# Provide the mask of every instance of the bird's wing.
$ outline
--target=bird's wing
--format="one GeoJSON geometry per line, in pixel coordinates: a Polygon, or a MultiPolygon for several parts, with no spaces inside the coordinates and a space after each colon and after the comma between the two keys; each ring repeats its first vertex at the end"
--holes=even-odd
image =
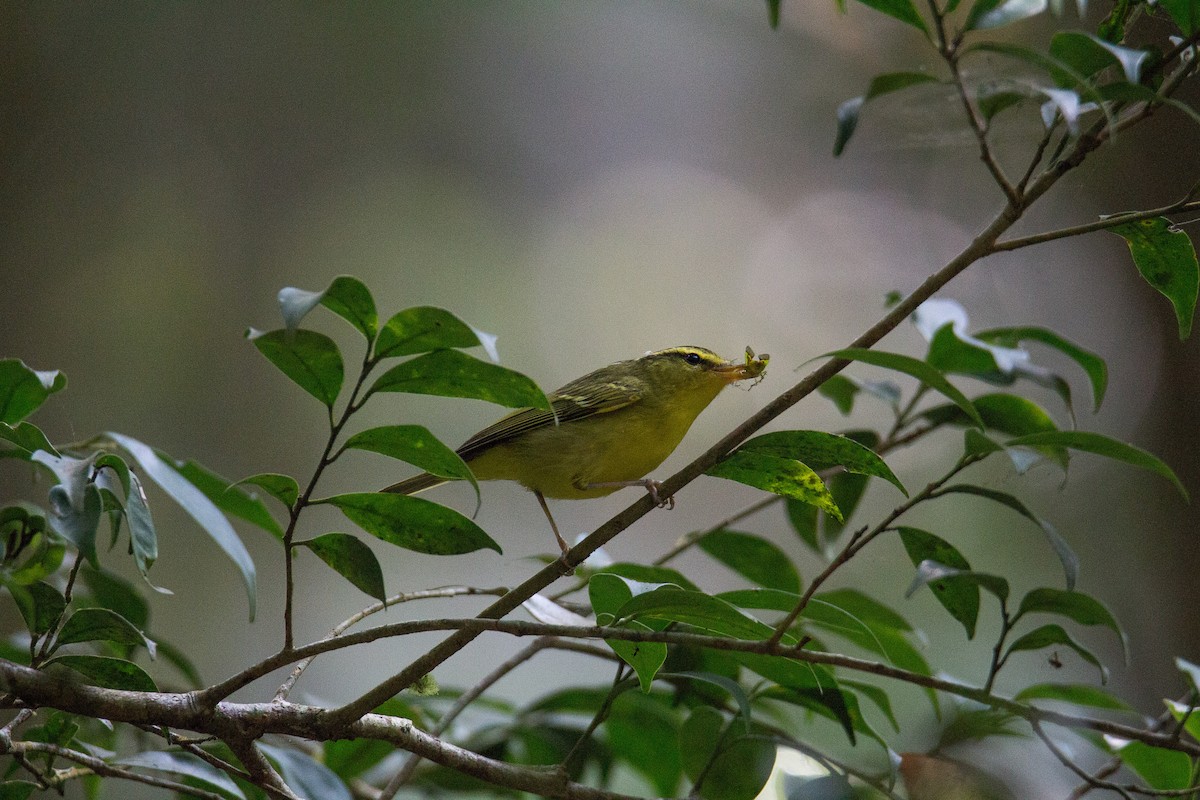
{"type": "Polygon", "coordinates": [[[550,395],[552,410],[528,408],[513,412],[472,436],[456,452],[467,462],[495,445],[509,441],[529,431],[582,419],[626,407],[641,400],[643,385],[640,380],[624,377],[603,380],[600,375],[590,375],[567,384],[550,395]]]}

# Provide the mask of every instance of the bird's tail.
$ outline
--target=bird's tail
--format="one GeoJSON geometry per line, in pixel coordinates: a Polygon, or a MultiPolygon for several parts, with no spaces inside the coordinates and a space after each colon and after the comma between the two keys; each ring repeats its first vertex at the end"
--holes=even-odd
{"type": "Polygon", "coordinates": [[[447,482],[447,480],[428,473],[423,473],[391,485],[379,491],[384,492],[411,495],[447,482]]]}

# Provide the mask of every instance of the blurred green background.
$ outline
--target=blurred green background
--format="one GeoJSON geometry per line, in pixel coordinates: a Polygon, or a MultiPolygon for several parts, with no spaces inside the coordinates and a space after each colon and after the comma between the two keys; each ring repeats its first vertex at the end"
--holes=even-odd
{"type": "MultiPolygon", "coordinates": [[[[371,286],[385,316],[409,305],[439,304],[498,337],[502,361],[551,389],[599,365],[666,346],[697,343],[734,357],[748,344],[773,356],[765,384],[720,396],[658,476],[666,476],[793,382],[806,361],[844,344],[879,317],[885,292],[910,290],[964,246],[1001,206],[950,92],[936,86],[871,103],[845,157],[831,157],[835,108],[877,73],[934,64],[912,31],[857,4],[841,17],[831,3],[786,2],[782,29],[770,31],[761,1],[681,3],[410,3],[366,6],[216,3],[5,4],[0,10],[0,350],[39,369],[63,369],[71,385],[35,417],[56,442],[117,429],[234,478],[268,470],[306,476],[323,444],[323,411],[241,339],[245,327],[277,328],[276,290],[289,285],[316,290],[347,272],[371,286]]],[[[1118,237],[1098,234],[993,258],[974,267],[943,294],[966,305],[974,326],[1045,324],[1106,357],[1112,381],[1103,410],[1093,417],[1082,373],[1041,353],[1074,380],[1080,424],[1156,451],[1199,496],[1197,342],[1179,343],[1169,305],[1140,282],[1118,237]]],[[[1084,629],[1078,636],[1110,658],[1116,687],[1149,713],[1182,688],[1172,657],[1200,660],[1197,518],[1159,478],[1079,456],[1067,482],[1047,468],[1021,478],[994,464],[991,485],[1020,494],[1069,539],[1084,561],[1080,588],[1101,597],[1130,629],[1134,658],[1126,669],[1112,635],[1084,629]]],[[[153,633],[188,648],[208,680],[220,679],[280,644],[281,566],[274,540],[252,528],[243,533],[260,571],[259,620],[250,625],[237,573],[196,527],[158,497],[161,557],[151,577],[175,594],[154,597],[153,633]]],[[[1196,128],[1164,113],[1061,183],[1019,232],[1090,221],[1095,215],[1173,202],[1195,178],[1196,128]]],[[[553,544],[534,500],[515,486],[486,485],[480,522],[506,549],[446,560],[377,546],[392,592],[452,583],[515,584],[553,544]]],[[[1013,572],[1016,592],[1062,579],[1039,533],[1016,517],[966,500],[927,509],[911,519],[956,543],[979,569],[1013,572]]],[[[927,594],[902,599],[912,574],[897,542],[882,542],[844,577],[918,620],[929,633],[930,660],[967,681],[983,675],[989,626],[971,646],[927,594]]],[[[757,496],[747,488],[705,477],[682,492],[676,511],[652,513],[608,548],[613,559],[651,559],[683,534],[734,512],[757,496]]],[[[434,639],[415,637],[318,660],[299,689],[314,701],[342,702],[401,666],[434,639]]],[[[479,402],[381,395],[359,424],[423,423],[453,446],[502,412],[479,402]]],[[[366,603],[366,598],[304,553],[298,639],[313,639],[366,603]]],[[[499,688],[517,698],[585,677],[608,681],[609,667],[545,654],[499,688]]],[[[403,465],[360,454],[334,469],[324,492],[376,488],[410,474],[403,465]]],[[[920,486],[950,464],[960,440],[950,433],[890,461],[908,486],[920,486]]],[[[813,396],[774,425],[833,429],[885,422],[881,409],[864,400],[851,423],[813,396]]],[[[591,530],[635,498],[633,492],[554,508],[565,535],[591,530]]],[[[443,685],[468,682],[515,645],[489,637],[484,648],[452,660],[437,675],[443,685]]],[[[999,153],[1019,165],[1037,133],[1036,110],[1023,109],[998,131],[999,153]]],[[[1057,673],[1042,655],[1022,659],[1023,680],[1095,679],[1070,653],[1057,673]]],[[[803,550],[776,509],[743,524],[795,552],[803,550]]],[[[693,554],[680,564],[713,591],[734,585],[735,577],[693,554]]],[[[477,601],[393,608],[385,618],[470,613],[477,601]]],[[[26,470],[2,466],[5,498],[43,495],[26,470]]],[[[309,322],[338,337],[353,364],[360,345],[342,322],[319,312],[309,322]]],[[[890,508],[899,496],[887,486],[871,487],[861,520],[890,508]]],[[[460,486],[427,495],[470,513],[474,498],[460,486]]],[[[921,339],[905,327],[882,346],[920,355],[921,339]]],[[[345,519],[314,512],[310,533],[349,529],[345,519]]],[[[1043,43],[1050,31],[1029,22],[1012,34],[1043,43]]],[[[1033,393],[1064,425],[1069,420],[1051,395],[1033,393]]],[[[103,556],[105,565],[130,573],[120,548],[103,556]]],[[[19,627],[12,604],[3,603],[5,631],[19,627]]],[[[911,750],[930,745],[916,728],[906,732],[911,750]]],[[[242,695],[268,697],[273,678],[242,695]]],[[[1005,65],[976,61],[975,75],[1005,65]]],[[[800,555],[810,578],[819,561],[800,555]]]]}

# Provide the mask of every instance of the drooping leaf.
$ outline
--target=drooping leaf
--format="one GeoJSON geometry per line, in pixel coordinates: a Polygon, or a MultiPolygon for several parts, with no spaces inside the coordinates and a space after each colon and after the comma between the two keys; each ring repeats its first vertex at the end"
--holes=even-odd
{"type": "Polygon", "coordinates": [[[64,388],[66,384],[65,375],[58,371],[39,371],[31,369],[17,358],[0,359],[0,421],[9,425],[15,425],[41,406],[48,396],[64,388]]]}
{"type": "Polygon", "coordinates": [[[295,330],[304,316],[319,304],[324,306],[345,319],[369,341],[373,340],[378,326],[376,306],[369,290],[359,279],[346,275],[336,277],[327,289],[321,292],[311,292],[288,286],[278,293],[278,300],[287,330],[295,330]]]}
{"type": "Polygon", "coordinates": [[[336,506],[350,519],[369,533],[392,544],[419,552],[437,555],[457,555],[485,548],[501,552],[500,546],[471,520],[454,510],[420,498],[388,493],[369,492],[338,495],[318,501],[336,506]]]}
{"type": "Polygon", "coordinates": [[[924,20],[917,11],[915,6],[911,0],[860,0],[863,4],[916,28],[927,34],[928,30],[924,20]]]}
{"type": "Polygon", "coordinates": [[[346,785],[327,767],[306,754],[293,749],[257,742],[252,745],[260,749],[277,767],[286,784],[300,797],[324,800],[354,800],[346,785]]]}
{"type": "Polygon", "coordinates": [[[1109,230],[1125,239],[1137,269],[1145,280],[1172,303],[1177,319],[1180,340],[1186,340],[1190,334],[1200,286],[1200,270],[1194,245],[1186,232],[1176,227],[1164,216],[1114,226],[1109,230]]]}
{"type": "Polygon", "coordinates": [[[1124,742],[1116,750],[1116,755],[1145,781],[1152,789],[1164,792],[1178,792],[1192,785],[1193,767],[1191,760],[1186,753],[1156,747],[1137,741],[1124,742]]]}
{"type": "MultiPolygon", "coordinates": [[[[1076,74],[1089,78],[1109,66],[1120,66],[1126,82],[1137,85],[1141,78],[1141,68],[1150,55],[1149,51],[1129,48],[1110,43],[1090,33],[1070,31],[1056,33],[1052,39],[1049,51],[1052,56],[1071,66],[1076,74]]],[[[1074,78],[1063,75],[1058,78],[1059,86],[1073,86],[1074,78]]]]}
{"type": "Polygon", "coordinates": [[[182,475],[153,449],[132,437],[113,432],[105,434],[126,451],[142,468],[145,473],[192,517],[238,568],[246,588],[249,604],[250,617],[253,621],[256,606],[256,571],[250,555],[232,527],[220,510],[204,493],[182,475]]]}
{"type": "Polygon", "coordinates": [[[256,494],[237,487],[243,484],[257,485],[274,496],[274,490],[281,490],[290,480],[294,487],[295,481],[285,476],[254,476],[264,478],[262,482],[248,479],[234,483],[193,460],[180,461],[164,457],[165,462],[172,466],[221,510],[227,514],[240,518],[282,539],[283,530],[262,501],[256,494]]]}
{"type": "Polygon", "coordinates": [[[386,594],[382,569],[374,553],[368,546],[352,535],[341,533],[327,533],[309,540],[296,543],[309,549],[329,566],[349,581],[354,586],[370,596],[382,601],[386,601],[386,594]]]}
{"type": "Polygon", "coordinates": [[[1038,650],[1058,645],[1066,647],[1076,652],[1079,656],[1099,670],[1102,683],[1106,683],[1108,672],[1096,656],[1072,638],[1060,625],[1043,625],[1023,635],[1011,643],[1006,652],[1005,659],[1010,654],[1017,652],[1038,650]]]}
{"type": "Polygon", "coordinates": [[[773,629],[727,602],[706,594],[670,586],[665,586],[632,597],[620,607],[616,615],[622,619],[657,619],[672,622],[681,622],[720,635],[743,639],[767,639],[773,634],[773,629]]]}
{"type": "Polygon", "coordinates": [[[399,392],[479,399],[514,408],[527,407],[550,408],[548,399],[532,380],[518,372],[482,361],[457,350],[437,350],[401,363],[379,376],[369,392],[399,392]]]}
{"type": "Polygon", "coordinates": [[[680,572],[672,568],[659,565],[651,565],[628,562],[617,562],[603,567],[597,570],[597,574],[610,574],[640,582],[644,584],[672,584],[688,589],[699,591],[699,587],[680,572]]]}
{"type": "Polygon", "coordinates": [[[649,780],[655,794],[666,797],[674,796],[682,775],[681,754],[679,750],[679,724],[674,710],[668,707],[661,695],[627,691],[621,694],[612,702],[609,715],[604,724],[607,742],[615,755],[649,780]]]}
{"type": "Polygon", "coordinates": [[[783,458],[766,453],[739,449],[708,470],[705,474],[728,479],[813,505],[841,520],[842,515],[824,483],[815,471],[804,464],[791,458],[783,458]]]}
{"type": "Polygon", "coordinates": [[[1047,9],[1047,0],[976,0],[967,18],[965,30],[981,30],[992,29],[1009,25],[1039,14],[1047,9]]]}
{"type": "MultiPolygon", "coordinates": [[[[931,581],[927,584],[940,604],[957,620],[964,626],[968,639],[973,639],[980,606],[979,586],[970,582],[954,580],[949,576],[945,579],[931,581]]],[[[927,560],[962,571],[972,571],[967,559],[951,544],[931,533],[917,528],[901,526],[897,530],[907,553],[915,567],[927,560]]]]}
{"type": "Polygon", "coordinates": [[[1096,454],[1154,472],[1170,481],[1187,502],[1188,493],[1180,480],[1167,464],[1148,452],[1099,433],[1080,431],[1060,431],[1029,434],[1009,440],[1006,444],[1010,446],[1041,446],[1062,447],[1096,454]]]}
{"type": "Polygon", "coordinates": [[[407,309],[396,314],[387,321],[379,332],[374,354],[376,358],[380,358],[419,354],[441,349],[474,347],[481,344],[480,338],[472,328],[453,314],[441,308],[422,306],[407,309]]]}
{"type": "Polygon", "coordinates": [[[107,641],[124,645],[145,646],[152,659],[156,656],[156,644],[141,631],[117,612],[103,608],[80,608],[70,615],[59,632],[54,645],[55,650],[63,645],[82,642],[107,641]]]}
{"type": "MultiPolygon", "coordinates": [[[[835,157],[841,155],[856,128],[861,109],[866,102],[876,97],[910,87],[918,84],[938,81],[936,77],[926,73],[914,72],[896,72],[878,75],[873,78],[865,94],[840,103],[836,113],[837,129],[833,153],[835,157]]],[[[907,5],[911,9],[911,4],[901,0],[900,5],[907,5]]],[[[918,15],[916,19],[923,24],[918,15]]]]}
{"type": "MultiPolygon", "coordinates": [[[[72,544],[92,567],[98,567],[98,560],[96,550],[96,535],[100,520],[102,504],[100,492],[94,483],[89,482],[84,485],[80,504],[76,505],[69,499],[69,491],[61,484],[51,488],[48,498],[52,513],[49,519],[52,529],[72,544]]],[[[35,456],[42,455],[39,451],[35,456]]]]}
{"type": "Polygon", "coordinates": [[[9,591],[31,635],[36,637],[44,635],[56,624],[66,607],[66,600],[60,591],[39,579],[24,585],[10,585],[6,587],[9,591]]]}
{"type": "Polygon", "coordinates": [[[801,588],[799,575],[785,553],[775,544],[759,536],[725,529],[721,529],[709,533],[699,540],[698,545],[708,554],[757,585],[797,593],[801,588]]]}
{"type": "Polygon", "coordinates": [[[1124,711],[1135,711],[1126,702],[1107,691],[1087,684],[1061,684],[1043,683],[1026,687],[1017,693],[1013,699],[1018,702],[1027,702],[1031,700],[1051,700],[1086,707],[1124,711]]]}
{"type": "MultiPolygon", "coordinates": [[[[1058,557],[1063,567],[1066,585],[1069,590],[1073,588],[1078,577],[1079,561],[1072,548],[1050,523],[1034,514],[1018,499],[1010,494],[970,484],[955,484],[941,490],[940,494],[965,494],[981,497],[1006,506],[1037,525],[1058,557]]],[[[1057,436],[1061,434],[1035,434],[1010,440],[1009,445],[1024,444],[1026,439],[1044,436],[1057,436]]],[[[1052,446],[1061,443],[1051,440],[1044,443],[1052,446]]],[[[1043,444],[1035,439],[1031,444],[1043,444]]]]}
{"type": "Polygon", "coordinates": [[[1028,326],[1020,327],[996,328],[978,332],[975,337],[985,341],[1009,347],[1015,347],[1025,341],[1035,341],[1057,350],[1077,363],[1087,375],[1091,384],[1094,403],[1094,411],[1099,411],[1107,386],[1107,366],[1103,358],[1046,328],[1028,326]]]}
{"type": "Polygon", "coordinates": [[[1157,4],[1166,11],[1185,36],[1191,36],[1200,26],[1200,11],[1193,0],[1158,0],[1157,4]]]}
{"type": "Polygon", "coordinates": [[[95,684],[105,688],[145,692],[158,692],[157,687],[153,680],[141,667],[127,660],[112,657],[89,655],[59,655],[46,662],[43,668],[58,665],[67,667],[85,677],[95,684]]]}
{"type": "Polygon", "coordinates": [[[698,795],[705,800],[753,800],[762,790],[774,768],[776,755],[776,744],[767,736],[741,736],[731,738],[719,744],[716,752],[698,788],[698,795]]]}
{"type": "Polygon", "coordinates": [[[145,630],[149,620],[149,606],[140,593],[126,580],[112,573],[90,569],[83,569],[80,574],[91,600],[101,607],[113,610],[129,621],[136,628],[145,630]]]}
{"type": "Polygon", "coordinates": [[[466,463],[451,449],[435,437],[427,428],[417,425],[393,425],[373,428],[354,434],[346,442],[344,447],[371,451],[404,461],[436,476],[454,480],[467,480],[474,488],[478,499],[479,493],[478,483],[466,463]]]}
{"type": "Polygon", "coordinates": [[[679,730],[679,739],[682,764],[685,773],[691,781],[695,782],[706,770],[720,742],[728,727],[728,722],[723,714],[712,706],[701,705],[692,709],[679,730]]]}
{"type": "Polygon", "coordinates": [[[820,471],[840,467],[852,473],[878,477],[890,482],[907,497],[907,490],[879,455],[869,448],[846,436],[811,430],[773,431],[746,441],[740,446],[739,451],[759,452],[799,461],[814,470],[820,471]]]}
{"type": "Polygon", "coordinates": [[[986,573],[964,570],[939,563],[930,559],[926,559],[919,563],[912,582],[906,591],[906,596],[910,596],[922,587],[932,582],[953,580],[976,585],[988,591],[1002,601],[1006,601],[1010,592],[1007,580],[999,576],[986,573]]]}
{"type": "Polygon", "coordinates": [[[25,453],[26,457],[39,450],[45,451],[56,457],[61,455],[53,446],[42,431],[37,426],[25,421],[16,424],[15,426],[0,422],[0,440],[8,441],[25,453]]]}
{"type": "Polygon", "coordinates": [[[317,332],[305,329],[289,330],[281,329],[265,332],[250,328],[245,335],[266,358],[290,379],[330,409],[339,395],[344,378],[344,368],[342,356],[335,342],[329,337],[317,332]]]}
{"type": "Polygon", "coordinates": [[[711,672],[693,671],[664,673],[664,677],[679,678],[702,682],[719,688],[729,695],[737,705],[744,730],[749,731],[752,719],[751,701],[745,689],[734,680],[728,677],[711,672]]]}
{"type": "Polygon", "coordinates": [[[1082,625],[1100,625],[1113,631],[1120,638],[1127,663],[1130,656],[1128,638],[1126,634],[1110,611],[1099,601],[1089,595],[1079,592],[1044,587],[1032,590],[1023,597],[1016,618],[1029,613],[1048,613],[1066,617],[1082,625]]]}
{"type": "MultiPolygon", "coordinates": [[[[668,651],[665,643],[657,642],[638,642],[616,639],[605,639],[606,644],[623,660],[633,668],[638,677],[642,693],[650,693],[653,682],[666,660],[668,651]]],[[[652,628],[636,620],[627,620],[621,626],[635,630],[652,631],[652,628]]]]}
{"type": "Polygon", "coordinates": [[[122,766],[146,769],[186,777],[234,798],[244,800],[245,795],[230,776],[191,753],[175,751],[145,751],[120,758],[114,762],[122,766]]]}
{"type": "MultiPolygon", "coordinates": [[[[235,487],[243,485],[252,485],[263,489],[270,496],[290,510],[294,507],[299,497],[300,491],[297,481],[290,476],[276,473],[260,473],[240,480],[230,486],[226,491],[230,492],[235,487]]],[[[282,528],[278,533],[282,538],[282,528]]],[[[275,527],[279,528],[277,522],[275,527]]]]}
{"type": "Polygon", "coordinates": [[[136,565],[140,573],[145,576],[158,557],[157,542],[157,535],[141,480],[134,474],[130,474],[130,489],[126,497],[125,512],[129,523],[131,547],[136,565]]]}
{"type": "Polygon", "coordinates": [[[905,355],[862,348],[849,348],[826,353],[825,356],[856,361],[901,372],[914,377],[932,389],[944,395],[962,409],[978,427],[983,428],[983,422],[967,397],[950,383],[942,374],[925,362],[905,355]]]}

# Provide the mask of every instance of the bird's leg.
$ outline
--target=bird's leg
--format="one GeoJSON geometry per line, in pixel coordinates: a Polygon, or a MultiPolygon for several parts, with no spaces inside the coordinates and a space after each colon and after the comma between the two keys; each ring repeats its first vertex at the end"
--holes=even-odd
{"type": "Polygon", "coordinates": [[[543,495],[540,491],[534,489],[534,493],[543,511],[550,524],[553,533],[562,552],[562,563],[567,566],[567,559],[569,547],[559,532],[558,528],[553,518],[543,495]]]}
{"type": "Polygon", "coordinates": [[[660,508],[668,508],[673,509],[675,505],[675,500],[673,496],[661,498],[659,492],[662,487],[661,482],[648,478],[638,480],[622,481],[598,482],[584,484],[581,488],[588,490],[598,488],[621,488],[635,486],[640,486],[646,489],[654,503],[660,508]]]}

